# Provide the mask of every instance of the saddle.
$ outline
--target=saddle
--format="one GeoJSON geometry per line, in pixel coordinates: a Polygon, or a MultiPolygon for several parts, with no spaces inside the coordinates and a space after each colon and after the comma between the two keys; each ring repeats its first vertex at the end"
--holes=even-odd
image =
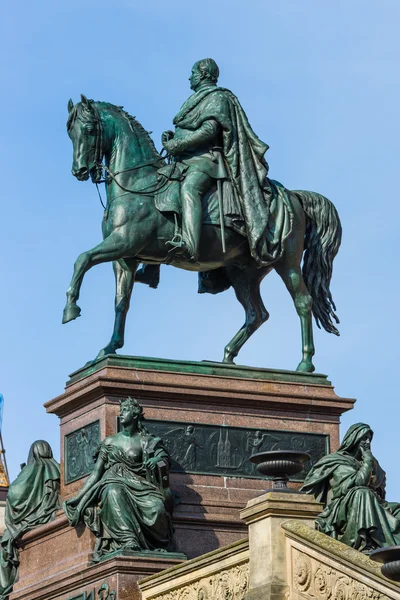
{"type": "Polygon", "coordinates": [[[162,187],[155,195],[154,199],[156,208],[161,212],[171,212],[181,215],[180,188],[188,167],[181,163],[172,163],[158,169],[157,173],[159,182],[162,187]]]}
{"type": "MultiPolygon", "coordinates": [[[[157,171],[160,184],[165,180],[165,185],[155,195],[154,200],[156,208],[162,213],[173,213],[180,218],[182,213],[180,196],[181,186],[183,180],[189,167],[179,162],[164,166],[157,171]]],[[[245,226],[240,204],[234,192],[232,183],[227,179],[222,179],[223,210],[225,225],[234,229],[245,236],[245,226]]],[[[220,225],[219,202],[217,187],[217,180],[215,180],[215,185],[206,193],[202,199],[203,215],[202,220],[202,224],[215,225],[220,225]]]]}

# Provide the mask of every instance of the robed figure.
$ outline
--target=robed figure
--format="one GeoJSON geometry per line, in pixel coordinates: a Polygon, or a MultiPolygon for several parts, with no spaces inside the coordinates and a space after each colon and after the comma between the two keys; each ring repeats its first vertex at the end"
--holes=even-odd
{"type": "Polygon", "coordinates": [[[60,471],[58,462],[54,459],[50,445],[45,440],[37,440],[31,446],[29,453],[27,464],[23,465],[18,477],[11,484],[8,491],[5,510],[5,520],[6,528],[1,541],[0,566],[0,600],[8,598],[18,575],[19,557],[18,542],[24,534],[38,526],[49,522],[55,518],[56,512],[60,507],[60,471]]]}
{"type": "Polygon", "coordinates": [[[121,411],[120,416],[121,432],[108,437],[101,443],[98,453],[97,460],[92,473],[76,496],[63,503],[64,510],[71,525],[76,526],[83,521],[97,537],[93,557],[94,563],[110,555],[123,552],[150,551],[167,551],[173,549],[172,499],[168,484],[169,456],[160,438],[149,433],[143,424],[143,409],[135,399],[128,398],[121,401],[121,411]]]}
{"type": "MultiPolygon", "coordinates": [[[[176,131],[165,131],[162,137],[163,147],[180,167],[181,181],[182,237],[169,243],[175,250],[193,261],[197,261],[202,221],[202,199],[219,180],[218,193],[224,195],[224,211],[229,213],[240,229],[240,221],[244,227],[252,256],[259,265],[270,263],[278,258],[282,250],[281,243],[290,230],[290,219],[284,214],[274,219],[272,236],[269,223],[272,195],[270,184],[267,178],[268,166],[264,156],[269,146],[260,140],[251,127],[244,111],[235,95],[227,89],[217,86],[219,70],[214,60],[209,58],[195,62],[189,79],[191,88],[194,92],[183,105],[173,121],[176,131]]],[[[282,212],[290,212],[290,206],[283,205],[282,212]]]]}
{"type": "Polygon", "coordinates": [[[308,473],[301,491],[312,493],[319,502],[325,503],[325,508],[316,521],[318,529],[324,533],[360,551],[368,553],[377,548],[400,544],[400,504],[387,502],[385,498],[386,475],[369,448],[373,433],[369,425],[358,423],[349,428],[338,451],[324,457],[317,462],[308,473]]]}

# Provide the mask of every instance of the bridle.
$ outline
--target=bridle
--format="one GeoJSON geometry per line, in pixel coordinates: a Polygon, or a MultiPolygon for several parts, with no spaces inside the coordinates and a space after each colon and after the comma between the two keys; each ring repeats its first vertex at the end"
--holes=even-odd
{"type": "MultiPolygon", "coordinates": [[[[104,134],[104,128],[97,107],[92,103],[91,105],[95,118],[94,122],[96,130],[96,140],[94,154],[94,166],[90,170],[92,182],[96,184],[97,189],[102,206],[106,209],[101,196],[98,186],[99,183],[110,183],[110,179],[114,181],[119,188],[125,192],[137,195],[147,196],[151,196],[165,188],[170,183],[176,167],[173,167],[171,174],[162,182],[152,189],[143,188],[139,190],[129,189],[123,186],[117,179],[117,175],[130,171],[134,171],[147,166],[152,166],[157,169],[164,162],[164,158],[160,154],[160,158],[149,161],[148,160],[132,167],[115,172],[111,171],[102,161],[104,154],[103,146],[104,134]],[[103,179],[103,172],[106,172],[107,177],[103,179]]],[[[108,202],[109,205],[115,198],[108,202]]]]}

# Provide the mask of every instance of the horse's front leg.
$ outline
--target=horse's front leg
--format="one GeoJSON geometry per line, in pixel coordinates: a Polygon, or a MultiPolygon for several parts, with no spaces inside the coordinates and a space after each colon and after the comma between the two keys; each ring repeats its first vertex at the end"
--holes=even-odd
{"type": "Polygon", "coordinates": [[[109,343],[97,355],[96,360],[108,354],[115,354],[116,350],[122,348],[124,344],[124,338],[126,318],[129,308],[136,270],[139,263],[134,260],[122,260],[113,262],[113,266],[116,283],[115,308],[115,317],[113,334],[109,343]]]}
{"type": "Polygon", "coordinates": [[[74,270],[70,285],[67,291],[67,301],[64,309],[62,322],[66,323],[80,316],[81,310],[76,303],[78,299],[83,278],[86,272],[95,265],[103,262],[107,262],[121,259],[127,252],[127,245],[123,240],[122,236],[114,232],[94,248],[79,255],[74,266],[74,270]]]}

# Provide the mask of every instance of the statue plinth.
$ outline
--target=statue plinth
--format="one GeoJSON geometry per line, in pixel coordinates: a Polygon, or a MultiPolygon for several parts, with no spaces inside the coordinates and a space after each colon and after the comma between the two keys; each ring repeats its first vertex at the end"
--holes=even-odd
{"type": "Polygon", "coordinates": [[[183,559],[168,553],[150,553],[146,555],[138,553],[134,558],[130,555],[115,556],[92,565],[90,559],[94,543],[94,537],[87,528],[80,527],[76,530],[69,526],[66,516],[60,511],[56,519],[47,525],[40,526],[25,535],[20,546],[21,561],[18,581],[15,585],[9,600],[40,600],[44,599],[65,600],[82,600],[102,597],[107,598],[106,592],[103,597],[99,592],[102,586],[107,585],[110,593],[114,590],[117,600],[139,600],[141,596],[136,582],[143,577],[151,575],[181,563],[183,559]]]}
{"type": "MultiPolygon", "coordinates": [[[[173,459],[170,474],[170,485],[175,497],[174,522],[178,551],[192,558],[242,539],[247,533],[247,527],[239,515],[247,502],[269,490],[273,482],[264,479],[250,460],[251,455],[264,450],[287,449],[309,451],[313,460],[339,446],[339,422],[342,413],[353,408],[354,400],[338,397],[324,375],[244,367],[207,362],[176,361],[112,355],[90,364],[71,375],[63,394],[45,404],[46,410],[60,417],[61,473],[62,500],[75,496],[93,467],[93,454],[99,442],[118,430],[119,401],[129,396],[136,398],[143,405],[147,430],[162,438],[173,459]]],[[[95,538],[88,529],[70,527],[64,514],[60,512],[56,520],[29,533],[22,539],[20,581],[15,585],[11,600],[39,600],[43,597],[66,600],[84,592],[88,595],[104,583],[117,590],[117,599],[122,600],[127,589],[131,598],[139,598],[136,583],[140,578],[182,562],[176,554],[160,553],[159,557],[138,555],[114,557],[97,564],[91,564],[95,538]]],[[[290,486],[298,488],[306,475],[303,471],[290,486]]]]}
{"type": "Polygon", "coordinates": [[[170,478],[171,489],[177,494],[174,519],[179,550],[191,558],[242,538],[245,530],[238,513],[247,501],[265,491],[268,485],[248,458],[258,450],[289,448],[308,451],[312,447],[315,453],[325,453],[339,446],[339,423],[341,414],[353,407],[354,400],[337,397],[326,376],[246,367],[207,362],[193,362],[110,355],[73,373],[66,385],[65,393],[45,404],[47,411],[59,415],[61,427],[61,486],[63,499],[73,496],[82,484],[82,479],[90,470],[91,453],[99,440],[116,432],[120,399],[129,396],[137,398],[144,407],[147,427],[161,437],[175,460],[170,478]]]}

